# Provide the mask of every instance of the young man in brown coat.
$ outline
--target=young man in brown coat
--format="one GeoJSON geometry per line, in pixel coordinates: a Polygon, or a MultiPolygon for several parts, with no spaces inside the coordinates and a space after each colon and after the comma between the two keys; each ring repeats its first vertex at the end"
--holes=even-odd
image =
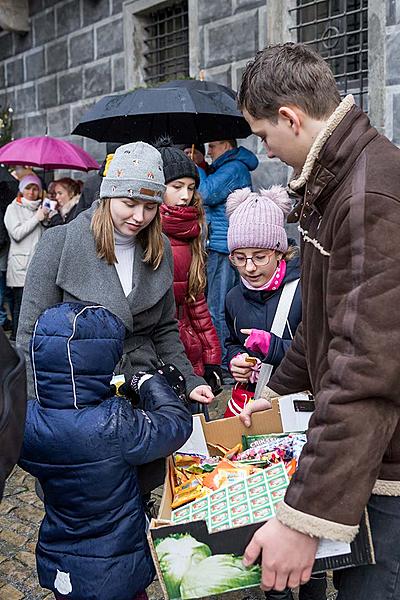
{"type": "Polygon", "coordinates": [[[262,551],[263,588],[282,590],[285,586],[294,587],[309,580],[319,537],[350,542],[355,537],[363,511],[367,505],[375,551],[376,565],[343,570],[337,578],[339,591],[338,600],[386,600],[400,598],[400,545],[397,538],[400,527],[400,379],[399,375],[400,331],[400,151],[370,125],[368,118],[355,104],[351,94],[341,101],[330,69],[322,58],[302,44],[283,44],[261,50],[245,70],[239,94],[239,104],[254,133],[263,140],[269,157],[277,157],[295,169],[290,188],[299,194],[300,200],[292,213],[292,220],[298,220],[302,241],[303,316],[290,350],[271,380],[262,400],[257,401],[241,417],[249,425],[251,412],[267,408],[271,397],[310,389],[315,394],[316,406],[298,469],[275,518],[258,530],[246,550],[245,562],[251,564],[262,551]]]}

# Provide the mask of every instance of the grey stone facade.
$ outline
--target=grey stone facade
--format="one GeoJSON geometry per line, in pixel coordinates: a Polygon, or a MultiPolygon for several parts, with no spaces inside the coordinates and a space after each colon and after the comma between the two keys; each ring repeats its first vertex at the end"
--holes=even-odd
{"type": "Polygon", "coordinates": [[[4,31],[0,31],[0,107],[9,104],[14,108],[14,137],[46,134],[73,140],[102,161],[105,146],[87,139],[69,135],[82,114],[103,95],[120,91],[125,88],[124,73],[124,54],[122,4],[120,0],[34,0],[29,2],[30,10],[30,30],[26,34],[4,31]]]}
{"type": "MultiPolygon", "coordinates": [[[[15,112],[15,137],[48,133],[79,143],[99,160],[104,157],[105,145],[69,134],[86,110],[104,95],[123,91],[142,81],[140,72],[131,73],[135,48],[134,15],[152,5],[161,5],[159,0],[30,0],[29,30],[26,34],[0,30],[0,107],[10,103],[15,112]]],[[[292,7],[295,0],[188,0],[189,22],[190,75],[196,77],[203,68],[207,78],[237,89],[245,64],[265,43],[290,40],[287,8],[292,7]]],[[[369,0],[371,57],[370,72],[371,118],[375,117],[375,124],[400,146],[400,0],[369,0]]],[[[259,155],[260,165],[254,176],[255,186],[269,185],[273,182],[287,182],[288,170],[280,161],[267,159],[261,144],[253,136],[241,142],[259,155]]]]}

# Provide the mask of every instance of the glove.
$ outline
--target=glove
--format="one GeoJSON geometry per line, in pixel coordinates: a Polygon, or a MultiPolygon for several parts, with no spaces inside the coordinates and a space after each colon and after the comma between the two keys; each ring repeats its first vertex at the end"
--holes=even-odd
{"type": "Polygon", "coordinates": [[[256,329],[252,329],[250,335],[246,339],[244,343],[245,347],[250,350],[254,352],[260,352],[266,356],[268,354],[271,338],[271,334],[267,331],[256,329]]]}
{"type": "Polygon", "coordinates": [[[124,376],[125,382],[116,385],[112,383],[110,387],[111,395],[115,395],[126,398],[130,400],[133,406],[138,406],[140,402],[139,387],[139,383],[143,376],[150,375],[143,371],[140,371],[132,377],[124,376]]]}
{"type": "Polygon", "coordinates": [[[214,395],[218,394],[222,391],[223,379],[222,368],[218,365],[213,365],[207,364],[204,368],[204,372],[203,376],[207,383],[211,388],[214,395]]]}
{"type": "Polygon", "coordinates": [[[170,386],[176,394],[181,400],[184,404],[188,404],[188,400],[186,394],[186,382],[184,377],[180,371],[174,366],[170,364],[165,364],[156,371],[160,374],[165,378],[170,386]]]}

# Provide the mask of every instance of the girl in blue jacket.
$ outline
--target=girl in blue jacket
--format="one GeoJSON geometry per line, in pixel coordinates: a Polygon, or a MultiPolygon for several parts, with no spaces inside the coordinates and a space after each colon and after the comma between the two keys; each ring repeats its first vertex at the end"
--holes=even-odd
{"type": "MultiPolygon", "coordinates": [[[[274,186],[270,189],[254,193],[248,188],[238,190],[229,196],[227,202],[227,213],[229,217],[228,242],[231,263],[239,270],[241,282],[228,293],[226,300],[226,321],[230,333],[226,343],[231,372],[236,382],[247,385],[247,391],[254,391],[263,362],[275,368],[279,365],[290,345],[301,318],[300,264],[297,249],[289,244],[284,226],[285,218],[291,207],[288,195],[282,187],[274,186]],[[271,332],[277,311],[283,313],[281,336],[271,332]],[[285,288],[285,309],[280,301],[285,288]],[[247,361],[253,359],[254,365],[247,361]]],[[[300,587],[299,600],[326,600],[326,579],[324,573],[312,577],[308,583],[300,587]]],[[[246,393],[241,392],[230,400],[225,416],[232,416],[240,412],[240,398],[247,400],[246,393]]],[[[265,593],[266,600],[293,600],[292,592],[288,589],[282,592],[270,591],[265,593]]]]}
{"type": "Polygon", "coordinates": [[[76,303],[63,303],[47,309],[39,318],[35,326],[31,344],[31,357],[37,398],[28,402],[25,436],[20,465],[39,480],[44,492],[45,516],[41,526],[36,550],[37,566],[40,585],[53,591],[56,597],[74,600],[130,600],[145,597],[144,591],[154,578],[154,568],[146,537],[146,521],[138,481],[137,466],[171,454],[185,442],[191,433],[191,413],[160,374],[134,379],[140,389],[137,408],[124,398],[110,396],[110,382],[114,367],[122,357],[125,328],[120,319],[101,306],[87,306],[76,303]]]}
{"type": "Polygon", "coordinates": [[[242,383],[256,383],[262,361],[277,367],[287,351],[301,318],[301,299],[300,286],[296,287],[282,335],[278,336],[270,332],[284,287],[287,283],[298,280],[300,276],[299,259],[295,248],[289,245],[284,227],[285,215],[290,210],[290,200],[285,190],[279,186],[275,186],[269,190],[262,190],[258,193],[254,193],[248,188],[237,190],[229,196],[227,203],[227,213],[229,217],[228,242],[231,263],[237,268],[241,278],[240,283],[229,292],[226,299],[226,320],[230,335],[225,341],[231,373],[236,381],[242,383]],[[249,357],[254,358],[253,365],[245,359],[249,357]]]}

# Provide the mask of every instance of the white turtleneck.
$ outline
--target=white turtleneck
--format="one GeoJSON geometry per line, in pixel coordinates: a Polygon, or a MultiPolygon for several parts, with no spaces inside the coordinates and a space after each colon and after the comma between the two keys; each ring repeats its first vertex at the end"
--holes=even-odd
{"type": "Polygon", "coordinates": [[[136,240],[135,236],[130,236],[124,235],[114,229],[115,249],[115,253],[118,262],[115,265],[125,296],[128,296],[132,289],[133,266],[136,240]]]}

